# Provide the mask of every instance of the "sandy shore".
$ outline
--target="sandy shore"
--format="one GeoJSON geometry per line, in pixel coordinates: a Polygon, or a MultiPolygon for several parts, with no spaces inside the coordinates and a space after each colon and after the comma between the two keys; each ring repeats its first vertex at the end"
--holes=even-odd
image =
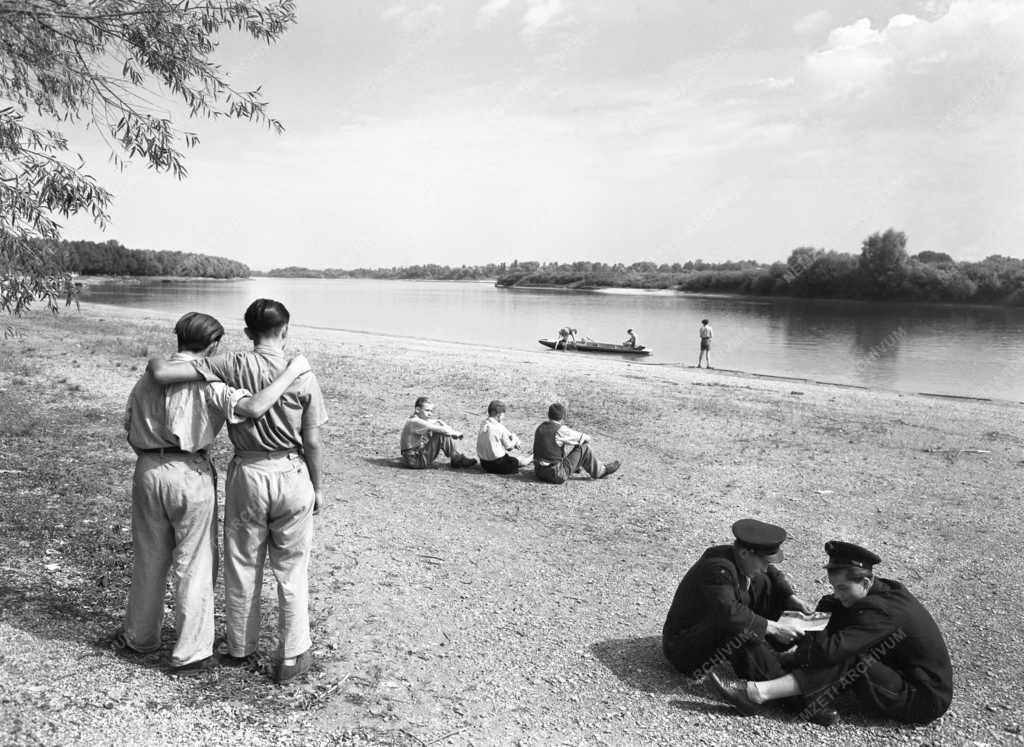
{"type": "MultiPolygon", "coordinates": [[[[544,351],[532,353],[293,327],[291,348],[307,353],[320,379],[332,418],[325,430],[329,508],[320,520],[312,579],[316,669],[305,683],[278,688],[259,675],[226,670],[200,681],[166,677],[160,656],[124,662],[97,645],[120,621],[130,568],[129,495],[133,456],[123,443],[120,421],[124,400],[149,355],[172,351],[172,315],[88,305],[54,319],[40,313],[15,323],[25,337],[0,343],[0,714],[10,743],[133,742],[472,744],[907,744],[1023,741],[1017,683],[1024,681],[1023,580],[1017,571],[1022,520],[1020,479],[1024,471],[1018,404],[950,400],[629,363],[544,351]],[[824,593],[821,544],[834,537],[860,542],[882,554],[881,575],[902,580],[925,602],[946,634],[957,674],[954,706],[942,720],[922,729],[871,723],[850,712],[831,730],[799,722],[782,712],[744,720],[671,672],[660,655],[660,627],[678,580],[705,547],[729,540],[730,522],[746,515],[774,521],[791,531],[784,568],[808,599],[824,593]],[[599,457],[623,460],[621,473],[602,481],[579,479],[558,487],[534,482],[531,472],[507,479],[443,466],[419,473],[397,467],[397,433],[418,394],[430,394],[444,418],[473,435],[493,396],[510,404],[507,424],[529,442],[550,401],[566,402],[573,425],[591,434],[599,457]]],[[[276,614],[268,583],[265,648],[272,649],[276,614]]],[[[228,348],[246,348],[238,326],[229,328],[228,348]]],[[[217,459],[223,465],[230,450],[225,436],[217,459]]]]}

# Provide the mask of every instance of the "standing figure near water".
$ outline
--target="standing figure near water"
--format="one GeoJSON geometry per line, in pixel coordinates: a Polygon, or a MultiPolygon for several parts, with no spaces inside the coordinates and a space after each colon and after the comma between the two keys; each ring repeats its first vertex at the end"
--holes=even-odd
{"type": "Polygon", "coordinates": [[[710,355],[711,341],[713,333],[708,319],[703,319],[701,323],[702,325],[699,330],[700,346],[700,352],[697,367],[701,368],[701,362],[706,359],[707,368],[711,369],[710,360],[710,355]]]}

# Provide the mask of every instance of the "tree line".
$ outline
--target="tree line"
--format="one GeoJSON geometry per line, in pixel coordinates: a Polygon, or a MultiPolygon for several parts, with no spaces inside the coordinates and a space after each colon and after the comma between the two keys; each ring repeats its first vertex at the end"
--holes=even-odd
{"type": "Polygon", "coordinates": [[[447,280],[492,280],[502,277],[508,273],[509,267],[505,262],[471,266],[463,265],[455,267],[447,265],[430,264],[383,268],[360,268],[349,270],[334,268],[320,270],[294,266],[273,269],[266,272],[254,271],[252,275],[278,277],[324,278],[416,279],[447,280]]]}
{"type": "Polygon", "coordinates": [[[864,238],[859,255],[812,247],[797,247],[785,262],[765,263],[749,260],[707,262],[700,259],[669,264],[640,261],[629,264],[580,261],[568,263],[527,261],[458,267],[433,264],[402,267],[316,270],[295,266],[271,270],[265,275],[288,277],[466,280],[494,279],[499,287],[549,287],[569,289],[631,288],[799,297],[1024,305],[1024,260],[994,254],[980,261],[957,261],[944,252],[924,251],[914,255],[908,254],[906,233],[891,228],[864,238]]]}
{"type": "Polygon", "coordinates": [[[53,273],[74,273],[82,275],[157,276],[199,277],[227,279],[249,277],[251,273],[248,266],[240,262],[222,257],[177,251],[161,251],[128,249],[115,240],[109,240],[101,243],[81,240],[75,241],[52,241],[41,239],[29,239],[36,246],[39,256],[45,256],[50,264],[49,271],[53,273]]]}
{"type": "Polygon", "coordinates": [[[513,262],[508,272],[498,278],[497,285],[504,287],[552,286],[578,289],[620,287],[775,296],[1024,305],[1024,260],[995,254],[977,262],[957,261],[944,252],[924,251],[912,256],[907,251],[907,234],[890,229],[870,235],[863,241],[859,255],[811,247],[795,248],[786,262],[767,264],[749,261],[715,263],[693,262],[656,265],[652,262],[638,262],[628,265],[584,262],[562,263],[513,262]]]}

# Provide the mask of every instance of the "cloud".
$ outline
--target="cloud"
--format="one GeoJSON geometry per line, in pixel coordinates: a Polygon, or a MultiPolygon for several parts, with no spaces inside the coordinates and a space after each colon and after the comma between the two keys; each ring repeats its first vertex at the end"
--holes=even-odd
{"type": "Polygon", "coordinates": [[[794,85],[796,79],[792,76],[788,76],[784,78],[777,78],[771,77],[759,80],[757,85],[770,90],[778,90],[788,88],[794,85]]]}
{"type": "Polygon", "coordinates": [[[564,0],[526,0],[527,7],[523,17],[523,23],[521,34],[525,39],[530,40],[534,39],[540,35],[542,31],[568,26],[576,23],[576,19],[567,6],[564,0]]]}
{"type": "Polygon", "coordinates": [[[800,35],[810,35],[818,32],[826,26],[831,20],[831,14],[826,10],[819,10],[799,18],[793,25],[794,32],[800,35]]]}
{"type": "Polygon", "coordinates": [[[512,0],[487,0],[480,8],[477,14],[477,22],[478,26],[485,26],[491,23],[511,5],[512,0]]]}
{"type": "Polygon", "coordinates": [[[386,9],[381,15],[382,20],[389,22],[397,22],[407,30],[417,29],[444,14],[444,8],[440,0],[431,0],[427,2],[399,2],[386,9]]]}
{"type": "Polygon", "coordinates": [[[916,77],[921,87],[917,96],[927,95],[929,81],[943,88],[949,87],[942,80],[928,81],[928,76],[950,75],[963,79],[981,67],[996,68],[1019,64],[1019,48],[1024,42],[1024,6],[1000,0],[954,0],[944,14],[931,21],[908,13],[895,15],[883,26],[874,27],[869,19],[862,18],[849,25],[837,27],[829,33],[825,44],[806,59],[806,73],[812,82],[836,98],[861,97],[890,89],[907,76],[916,77]]]}

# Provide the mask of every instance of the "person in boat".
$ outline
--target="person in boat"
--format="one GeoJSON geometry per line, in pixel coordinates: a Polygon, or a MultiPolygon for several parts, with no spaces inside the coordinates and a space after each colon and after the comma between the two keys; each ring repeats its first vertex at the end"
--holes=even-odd
{"type": "Polygon", "coordinates": [[[844,690],[850,689],[863,709],[906,723],[926,724],[940,717],[948,708],[953,696],[952,664],[940,630],[924,606],[901,583],[874,576],[873,567],[881,562],[879,556],[863,547],[843,541],[831,541],[824,544],[828,560],[826,567],[833,594],[821,598],[817,610],[831,613],[825,631],[807,634],[786,660],[793,672],[774,679],[757,681],[731,680],[712,672],[707,682],[714,693],[747,716],[761,711],[761,704],[775,699],[801,697],[806,704],[801,716],[823,723],[835,723],[839,718],[831,703],[844,690]]]}
{"type": "Polygon", "coordinates": [[[507,407],[501,400],[492,400],[488,406],[488,416],[479,429],[477,441],[477,453],[482,469],[486,472],[494,474],[514,474],[532,461],[532,454],[521,454],[521,440],[505,426],[503,422],[507,407]]]}
{"type": "Polygon", "coordinates": [[[633,349],[637,349],[636,338],[633,329],[627,329],[627,339],[622,343],[623,347],[627,347],[633,349]]]}
{"type": "Polygon", "coordinates": [[[707,368],[710,369],[710,355],[711,341],[713,333],[708,319],[703,319],[699,330],[700,348],[698,363],[697,367],[701,368],[701,362],[705,360],[707,368]]]}
{"type": "Polygon", "coordinates": [[[424,469],[431,466],[442,451],[448,457],[452,468],[465,468],[475,466],[478,460],[462,454],[455,445],[455,440],[463,439],[463,434],[434,416],[434,405],[427,396],[421,396],[415,400],[413,413],[406,421],[400,437],[401,454],[406,466],[415,469],[424,469]]]}
{"type": "Polygon", "coordinates": [[[779,616],[786,608],[809,613],[813,608],[796,596],[792,586],[776,565],[784,559],[782,545],[787,537],[785,530],[775,525],[748,518],[736,521],[731,528],[735,542],[708,548],[684,576],[677,588],[663,626],[662,645],[664,656],[677,670],[695,680],[703,678],[716,666],[728,662],[740,676],[751,679],[767,679],[785,674],[779,652],[791,644],[802,634],[796,624],[779,616]]]}
{"type": "Polygon", "coordinates": [[[575,345],[576,341],[577,329],[566,326],[561,328],[558,333],[559,338],[556,342],[554,349],[557,350],[561,347],[562,349],[567,350],[570,344],[575,345]]]}
{"type": "Polygon", "coordinates": [[[534,453],[535,473],[540,481],[555,484],[562,484],[578,471],[586,471],[593,479],[600,479],[610,475],[619,469],[621,463],[614,461],[604,464],[595,456],[589,445],[590,436],[574,430],[565,424],[566,408],[561,403],[552,403],[548,409],[548,419],[536,429],[534,439],[534,453]]]}

